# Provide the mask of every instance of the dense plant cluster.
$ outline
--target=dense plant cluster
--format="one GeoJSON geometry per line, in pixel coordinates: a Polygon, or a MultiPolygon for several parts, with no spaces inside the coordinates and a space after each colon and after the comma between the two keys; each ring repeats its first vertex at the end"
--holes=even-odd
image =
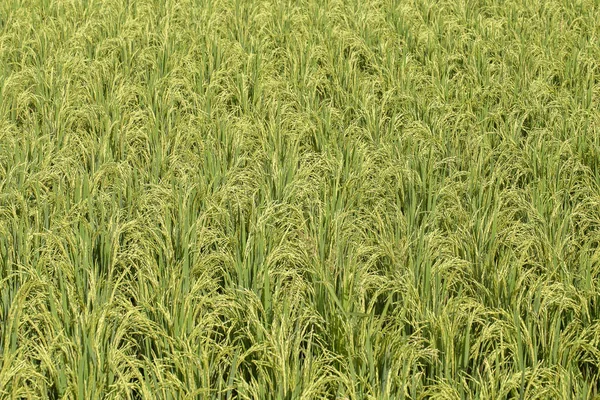
{"type": "Polygon", "coordinates": [[[590,399],[600,391],[600,3],[596,0],[5,0],[0,1],[0,397],[10,399],[548,399],[590,399]]]}

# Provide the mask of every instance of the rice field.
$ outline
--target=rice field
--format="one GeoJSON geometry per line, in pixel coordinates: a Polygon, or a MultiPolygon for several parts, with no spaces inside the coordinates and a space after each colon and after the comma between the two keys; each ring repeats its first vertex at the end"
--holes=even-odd
{"type": "Polygon", "coordinates": [[[596,399],[600,391],[600,0],[1,0],[0,5],[0,399],[308,399],[596,399]]]}

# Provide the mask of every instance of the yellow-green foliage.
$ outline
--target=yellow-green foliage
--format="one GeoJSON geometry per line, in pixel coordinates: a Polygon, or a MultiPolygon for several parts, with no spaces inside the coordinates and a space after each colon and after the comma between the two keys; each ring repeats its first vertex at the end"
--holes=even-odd
{"type": "Polygon", "coordinates": [[[1,0],[0,5],[0,398],[17,399],[591,399],[600,393],[600,4],[597,0],[222,0],[1,0]]]}

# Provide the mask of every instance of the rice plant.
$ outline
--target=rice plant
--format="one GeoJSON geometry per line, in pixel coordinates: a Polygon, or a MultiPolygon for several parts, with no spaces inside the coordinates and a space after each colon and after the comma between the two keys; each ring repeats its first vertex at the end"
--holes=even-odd
{"type": "Polygon", "coordinates": [[[0,3],[0,399],[592,399],[600,397],[600,3],[595,0],[299,0],[5,0],[0,3]]]}

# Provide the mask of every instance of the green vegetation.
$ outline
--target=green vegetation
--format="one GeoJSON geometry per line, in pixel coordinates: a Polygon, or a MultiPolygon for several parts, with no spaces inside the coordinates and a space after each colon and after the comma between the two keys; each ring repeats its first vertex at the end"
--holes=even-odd
{"type": "Polygon", "coordinates": [[[600,8],[599,0],[270,0],[1,0],[0,5],[0,399],[591,399],[600,394],[600,8]]]}

